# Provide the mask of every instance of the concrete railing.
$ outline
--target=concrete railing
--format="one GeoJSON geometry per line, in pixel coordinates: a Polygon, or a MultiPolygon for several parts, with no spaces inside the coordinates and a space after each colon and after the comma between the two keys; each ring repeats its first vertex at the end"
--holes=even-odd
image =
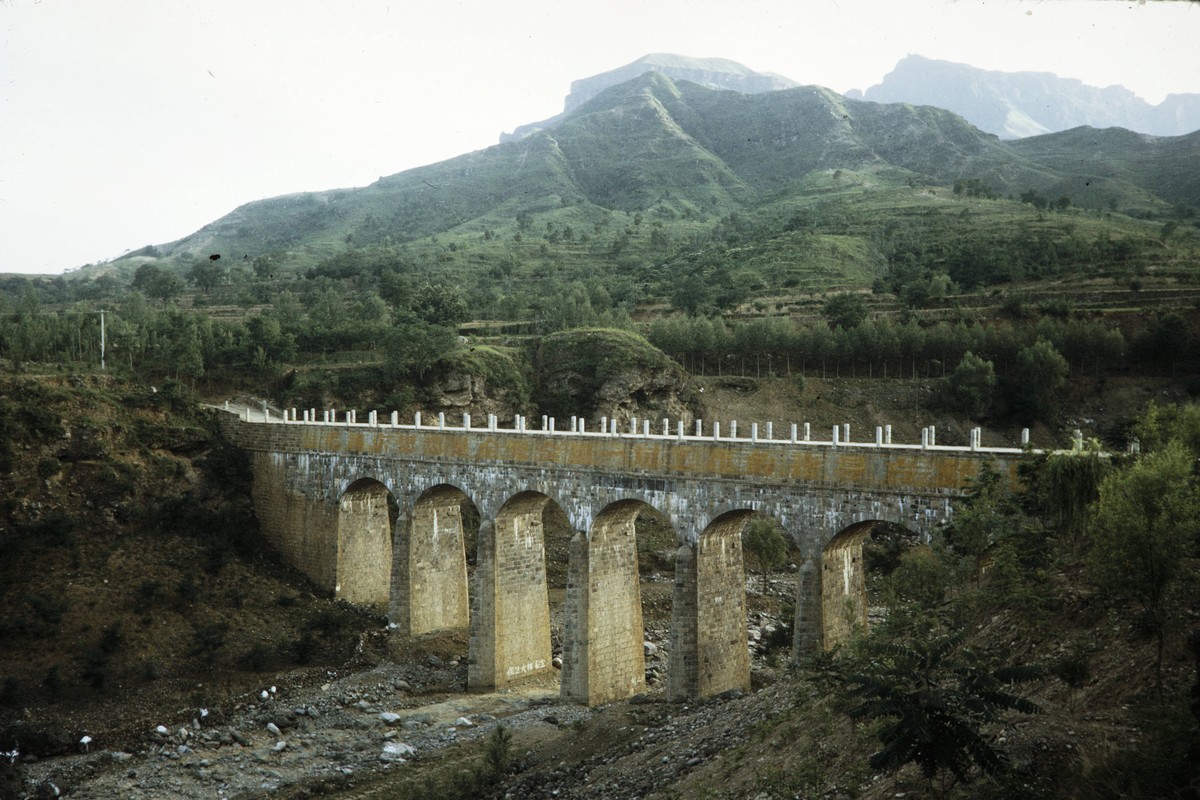
{"type": "MultiPolygon", "coordinates": [[[[397,411],[384,415],[372,410],[360,421],[355,410],[339,412],[335,409],[285,409],[281,414],[264,407],[259,411],[244,407],[234,409],[226,402],[223,410],[235,413],[245,422],[275,424],[329,426],[349,426],[516,435],[575,437],[617,437],[638,439],[723,442],[769,446],[789,445],[834,448],[860,448],[1013,454],[1042,451],[1030,449],[1029,428],[1021,430],[1021,447],[986,447],[982,445],[982,428],[971,428],[969,445],[937,445],[935,425],[922,428],[920,443],[895,443],[892,438],[892,426],[876,426],[872,441],[852,441],[850,424],[830,427],[828,439],[813,439],[812,425],[792,423],[782,437],[776,437],[773,423],[751,423],[748,434],[739,435],[738,421],[732,421],[723,432],[721,421],[696,420],[689,426],[681,421],[639,419],[634,416],[627,425],[620,425],[616,419],[602,417],[599,428],[588,430],[586,418],[571,416],[565,427],[560,428],[555,417],[542,416],[538,427],[531,427],[526,416],[516,415],[502,424],[496,415],[489,414],[485,424],[474,424],[470,414],[465,414],[454,424],[448,424],[444,412],[427,421],[418,411],[410,422],[401,422],[397,411]]],[[[1082,435],[1075,431],[1075,450],[1082,447],[1082,435]]]]}

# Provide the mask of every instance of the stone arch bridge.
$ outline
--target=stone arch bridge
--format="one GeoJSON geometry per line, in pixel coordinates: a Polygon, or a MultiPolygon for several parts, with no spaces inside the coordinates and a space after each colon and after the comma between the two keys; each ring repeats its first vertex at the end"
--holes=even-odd
{"type": "Polygon", "coordinates": [[[952,501],[989,460],[1011,481],[1022,450],[982,448],[975,430],[969,447],[939,447],[930,428],[919,445],[892,444],[889,430],[877,429],[873,441],[852,443],[847,425],[817,442],[795,425],[783,438],[753,425],[748,435],[698,423],[694,431],[633,421],[626,432],[605,420],[599,432],[586,430],[581,419],[558,432],[552,419],[532,431],[519,416],[511,429],[501,429],[493,416],[485,426],[429,424],[399,424],[372,413],[360,424],[355,414],[305,413],[301,421],[294,410],[280,418],[254,412],[221,414],[224,435],[250,455],[255,508],[265,535],[289,562],[340,599],[386,609],[392,625],[407,635],[470,627],[468,685],[474,691],[508,686],[553,669],[542,518],[547,503],[560,505],[575,533],[570,543],[560,690],[567,699],[595,705],[631,696],[645,689],[642,618],[634,521],[649,505],[671,521],[677,538],[667,690],[673,696],[706,696],[750,685],[741,531],[755,513],[775,519],[802,552],[796,598],[795,653],[831,646],[866,620],[862,543],[875,522],[897,523],[922,534],[949,517],[952,501]],[[473,587],[469,587],[464,545],[464,516],[479,518],[473,587]]]}

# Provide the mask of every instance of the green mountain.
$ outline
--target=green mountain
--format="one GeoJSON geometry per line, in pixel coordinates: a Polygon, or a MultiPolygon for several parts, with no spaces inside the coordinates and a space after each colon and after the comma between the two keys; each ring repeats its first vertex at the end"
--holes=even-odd
{"type": "Polygon", "coordinates": [[[1148,215],[1175,205],[1200,205],[1200,134],[1159,139],[1117,130],[1078,129],[1016,142],[1003,142],[948,111],[930,107],[849,100],[825,88],[810,86],[754,94],[712,89],[652,71],[600,92],[554,125],[514,141],[380,179],[369,187],[291,195],[250,203],[181,240],[129,254],[126,264],[158,260],[184,267],[217,252],[241,260],[271,254],[283,268],[306,268],[350,249],[376,246],[409,247],[411,255],[430,256],[469,272],[506,258],[525,260],[534,236],[543,238],[536,254],[578,263],[595,253],[602,239],[609,255],[627,245],[647,260],[704,232],[732,214],[785,213],[835,199],[860,207],[877,201],[896,207],[925,203],[930,196],[914,189],[973,181],[994,197],[1034,192],[1053,197],[1068,195],[1073,206],[1096,209],[1136,208],[1148,215]]]}

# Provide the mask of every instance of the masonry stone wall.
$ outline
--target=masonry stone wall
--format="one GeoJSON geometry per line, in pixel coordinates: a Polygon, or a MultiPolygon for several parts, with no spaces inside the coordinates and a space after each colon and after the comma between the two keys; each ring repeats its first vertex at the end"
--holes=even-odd
{"type": "Polygon", "coordinates": [[[495,686],[508,686],[551,671],[551,638],[542,513],[550,498],[540,494],[526,493],[514,498],[501,509],[494,527],[494,578],[492,593],[495,610],[494,630],[495,646],[495,686]]]}
{"type": "Polygon", "coordinates": [[[696,605],[697,653],[697,691],[702,697],[733,689],[749,690],[750,686],[750,665],[747,639],[745,585],[741,534],[751,515],[747,512],[732,512],[719,518],[709,525],[700,537],[696,549],[696,575],[698,595],[696,605]]]}
{"type": "Polygon", "coordinates": [[[268,452],[251,452],[250,456],[253,479],[251,493],[261,529],[265,537],[287,562],[297,568],[317,584],[333,592],[337,584],[337,509],[330,509],[322,499],[289,479],[289,462],[268,452]]]}
{"type": "Polygon", "coordinates": [[[998,458],[1001,472],[1015,479],[1016,456],[959,450],[685,438],[571,435],[336,424],[247,423],[228,415],[222,422],[228,437],[251,453],[255,504],[265,533],[287,559],[323,586],[337,587],[341,504],[347,489],[366,477],[386,487],[400,507],[392,551],[390,612],[403,634],[425,626],[418,608],[432,585],[454,585],[454,599],[441,598],[458,625],[466,612],[465,578],[440,572],[423,548],[461,538],[461,507],[420,501],[434,487],[452,487],[476,507],[482,520],[475,591],[471,599],[471,682],[479,688],[510,681],[509,669],[541,670],[544,561],[539,515],[501,511],[513,499],[531,492],[558,503],[578,532],[570,547],[562,688],[564,696],[594,703],[627,696],[644,686],[633,517],[644,502],[672,520],[679,538],[669,688],[674,695],[709,694],[747,685],[749,673],[745,647],[744,577],[737,521],[756,511],[777,520],[802,552],[796,610],[796,646],[799,653],[838,637],[835,608],[846,609],[846,577],[861,583],[861,546],[825,556],[826,546],[843,530],[864,522],[887,521],[925,532],[948,517],[951,502],[988,459],[998,458]],[[832,598],[839,578],[841,598],[832,598]]]}
{"type": "Polygon", "coordinates": [[[596,520],[587,541],[585,583],[586,601],[573,606],[569,597],[566,611],[567,625],[574,625],[588,643],[586,660],[577,665],[588,671],[586,702],[595,705],[629,697],[645,690],[644,640],[635,523],[643,504],[627,500],[605,509],[596,520]]]}
{"type": "Polygon", "coordinates": [[[464,499],[462,493],[453,487],[439,486],[424,493],[417,500],[411,513],[402,545],[408,548],[407,564],[409,593],[409,633],[413,635],[452,629],[467,628],[469,624],[469,606],[462,506],[464,499]]]}
{"type": "Polygon", "coordinates": [[[869,523],[853,526],[838,534],[824,549],[821,560],[821,599],[822,643],[825,650],[831,650],[838,645],[849,641],[865,627],[867,606],[866,579],[863,557],[863,543],[874,527],[869,523]]]}
{"type": "Polygon", "coordinates": [[[351,603],[386,609],[389,601],[392,553],[392,522],[389,516],[389,494],[385,486],[375,481],[365,480],[351,486],[341,498],[337,530],[337,545],[338,549],[335,592],[336,597],[351,603]]]}

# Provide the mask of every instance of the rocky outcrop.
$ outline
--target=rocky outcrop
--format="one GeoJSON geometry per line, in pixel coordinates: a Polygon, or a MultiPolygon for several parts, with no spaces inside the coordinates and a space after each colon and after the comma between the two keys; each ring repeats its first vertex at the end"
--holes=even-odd
{"type": "Polygon", "coordinates": [[[523,400],[507,389],[489,384],[485,375],[454,371],[434,379],[426,387],[428,397],[427,408],[435,413],[444,412],[453,424],[459,424],[463,414],[470,414],[476,425],[483,422],[489,414],[494,414],[503,419],[525,411],[523,400]]]}
{"type": "Polygon", "coordinates": [[[542,413],[565,419],[573,415],[586,417],[594,428],[604,416],[625,426],[631,418],[650,419],[656,427],[660,419],[681,420],[690,427],[698,408],[698,399],[687,373],[676,363],[637,334],[622,330],[587,329],[556,333],[542,340],[535,359],[536,382],[535,399],[542,413]]]}

